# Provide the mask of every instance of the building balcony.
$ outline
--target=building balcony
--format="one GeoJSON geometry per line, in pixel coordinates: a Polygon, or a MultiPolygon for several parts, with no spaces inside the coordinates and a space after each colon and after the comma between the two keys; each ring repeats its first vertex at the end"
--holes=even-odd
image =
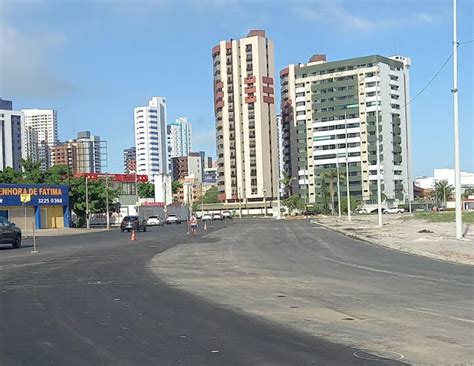
{"type": "Polygon", "coordinates": [[[264,76],[262,78],[262,82],[267,84],[272,85],[274,84],[273,78],[264,76]]]}
{"type": "Polygon", "coordinates": [[[244,83],[246,84],[250,84],[255,83],[256,79],[256,77],[254,76],[250,76],[252,77],[248,77],[244,79],[244,83]]]}
{"type": "Polygon", "coordinates": [[[274,90],[273,87],[265,86],[263,88],[263,92],[269,94],[274,94],[274,90]]]}
{"type": "Polygon", "coordinates": [[[274,98],[270,96],[263,96],[263,102],[265,103],[274,104],[274,98]]]}

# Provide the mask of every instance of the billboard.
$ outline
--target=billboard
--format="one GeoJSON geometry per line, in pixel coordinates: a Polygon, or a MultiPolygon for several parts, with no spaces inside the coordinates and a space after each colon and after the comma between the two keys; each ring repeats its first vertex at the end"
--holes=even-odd
{"type": "Polygon", "coordinates": [[[45,205],[54,206],[67,206],[69,203],[69,199],[68,194],[69,190],[67,186],[63,185],[26,184],[0,184],[0,206],[20,206],[24,205],[29,206],[41,206],[45,205]]]}

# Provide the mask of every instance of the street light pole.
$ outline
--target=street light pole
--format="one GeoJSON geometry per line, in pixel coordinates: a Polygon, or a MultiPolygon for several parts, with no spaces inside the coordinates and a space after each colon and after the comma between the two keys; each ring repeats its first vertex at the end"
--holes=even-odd
{"type": "Polygon", "coordinates": [[[106,173],[105,184],[106,182],[106,228],[109,229],[110,229],[110,225],[109,206],[109,196],[108,177],[108,173],[106,173]]]}
{"type": "Polygon", "coordinates": [[[267,215],[266,197],[266,189],[263,189],[264,199],[264,217],[268,216],[267,215]]]}
{"type": "Polygon", "coordinates": [[[276,217],[278,220],[281,219],[281,203],[280,192],[281,184],[280,179],[278,179],[278,183],[277,198],[277,202],[278,210],[277,217],[276,217]]]}
{"type": "Polygon", "coordinates": [[[348,151],[348,146],[347,125],[347,110],[345,110],[345,152],[346,174],[346,189],[347,211],[347,215],[348,221],[351,221],[351,211],[350,194],[349,173],[348,151]]]}
{"type": "Polygon", "coordinates": [[[341,202],[340,183],[340,173],[339,164],[338,139],[337,130],[336,133],[336,172],[337,178],[336,176],[337,182],[337,187],[338,207],[338,216],[340,219],[342,214],[341,211],[341,202]]]}
{"type": "Polygon", "coordinates": [[[241,193],[241,189],[240,186],[238,191],[239,193],[239,219],[242,219],[242,200],[241,193]]]}
{"type": "Polygon", "coordinates": [[[379,77],[379,70],[377,70],[376,87],[376,153],[377,175],[377,191],[378,213],[378,225],[379,227],[383,226],[382,212],[381,193],[381,182],[380,161],[380,148],[379,143],[380,145],[379,132],[379,97],[378,93],[379,87],[378,89],[379,77]]]}
{"type": "Polygon", "coordinates": [[[88,186],[88,177],[86,174],[85,181],[85,186],[86,204],[86,225],[87,229],[90,229],[90,220],[89,205],[88,186]]]}
{"type": "Polygon", "coordinates": [[[462,231],[462,218],[461,195],[461,184],[460,161],[459,132],[458,109],[458,47],[459,45],[457,39],[457,0],[453,0],[453,91],[452,89],[453,95],[454,125],[455,171],[455,206],[456,228],[456,239],[462,239],[463,236],[462,231]]]}

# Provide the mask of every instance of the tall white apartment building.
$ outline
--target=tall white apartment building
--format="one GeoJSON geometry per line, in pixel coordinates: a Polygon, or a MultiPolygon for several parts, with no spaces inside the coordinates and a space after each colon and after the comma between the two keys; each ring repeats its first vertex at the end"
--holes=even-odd
{"type": "MultiPolygon", "coordinates": [[[[292,64],[281,71],[281,99],[284,146],[283,157],[285,171],[295,177],[292,193],[298,193],[310,203],[320,203],[328,189],[328,173],[339,168],[342,174],[346,176],[346,158],[349,172],[350,195],[365,203],[375,203],[377,195],[377,139],[379,143],[379,156],[382,187],[382,192],[387,202],[404,203],[413,198],[411,156],[409,70],[411,63],[410,58],[402,56],[385,57],[376,55],[338,61],[326,62],[326,55],[315,55],[305,64],[292,64]]],[[[346,197],[346,183],[341,185],[342,197],[346,197]]]]}
{"type": "Polygon", "coordinates": [[[41,169],[48,169],[51,165],[51,147],[55,145],[58,141],[58,129],[57,114],[56,110],[50,109],[23,109],[24,119],[23,158],[41,162],[41,169]]]}
{"type": "Polygon", "coordinates": [[[22,131],[23,115],[21,112],[13,110],[13,106],[11,101],[4,100],[0,98],[0,170],[10,167],[19,171],[21,170],[22,146],[22,131]]]}
{"type": "Polygon", "coordinates": [[[274,97],[274,52],[273,41],[267,38],[264,30],[251,30],[246,37],[238,40],[222,41],[212,49],[214,80],[214,101],[216,124],[217,161],[218,183],[218,197],[220,201],[227,203],[243,201],[244,203],[276,200],[278,189],[278,153],[277,130],[274,97]]]}
{"type": "Polygon", "coordinates": [[[166,116],[166,102],[165,98],[159,97],[152,97],[149,101],[147,106],[139,107],[134,108],[135,137],[136,157],[136,164],[137,174],[143,174],[148,175],[150,181],[154,181],[154,176],[160,174],[167,174],[169,162],[168,158],[166,116]]]}
{"type": "Polygon", "coordinates": [[[168,125],[168,149],[170,154],[170,158],[177,157],[186,156],[190,153],[192,149],[192,145],[191,141],[192,135],[191,123],[188,121],[187,117],[180,117],[173,122],[168,125]]]}

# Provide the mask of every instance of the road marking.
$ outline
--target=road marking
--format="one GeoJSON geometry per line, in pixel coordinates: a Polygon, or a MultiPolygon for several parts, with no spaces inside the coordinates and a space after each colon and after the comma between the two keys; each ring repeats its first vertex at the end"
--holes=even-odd
{"type": "Polygon", "coordinates": [[[467,319],[463,318],[449,316],[437,313],[434,313],[427,310],[417,309],[409,308],[405,308],[405,310],[414,311],[412,312],[417,312],[430,315],[437,317],[441,317],[449,319],[458,321],[463,322],[474,324],[474,320],[467,319]]]}

